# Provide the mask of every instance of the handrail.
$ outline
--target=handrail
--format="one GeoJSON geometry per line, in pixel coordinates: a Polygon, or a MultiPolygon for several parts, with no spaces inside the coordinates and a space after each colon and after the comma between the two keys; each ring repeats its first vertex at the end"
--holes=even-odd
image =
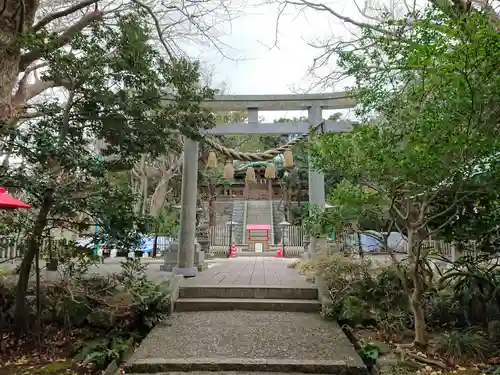
{"type": "Polygon", "coordinates": [[[271,233],[270,240],[271,238],[270,244],[275,245],[275,234],[274,215],[273,200],[270,200],[270,219],[271,229],[271,233]]]}
{"type": "Polygon", "coordinates": [[[248,200],[245,200],[244,203],[243,219],[242,238],[242,244],[245,245],[246,245],[247,238],[246,234],[247,218],[248,204],[248,200]]]}

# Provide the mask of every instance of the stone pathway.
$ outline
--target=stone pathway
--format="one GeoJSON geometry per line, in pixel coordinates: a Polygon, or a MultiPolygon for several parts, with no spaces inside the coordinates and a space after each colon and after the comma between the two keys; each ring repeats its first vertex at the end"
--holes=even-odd
{"type": "Polygon", "coordinates": [[[223,312],[194,312],[176,313],[163,324],[155,327],[125,366],[125,373],[155,373],[163,371],[246,371],[322,373],[362,375],[365,369],[361,360],[340,327],[324,320],[319,314],[260,311],[227,311],[223,312]]]}
{"type": "Polygon", "coordinates": [[[124,365],[125,373],[172,375],[238,375],[293,374],[298,375],[307,373],[349,375],[367,375],[367,369],[338,324],[324,320],[319,313],[319,304],[314,286],[287,266],[293,260],[278,258],[243,258],[217,259],[210,262],[212,267],[193,278],[182,280],[179,300],[175,307],[185,307],[154,328],[128,361],[124,365]]]}
{"type": "Polygon", "coordinates": [[[303,286],[310,287],[310,284],[292,268],[287,268],[287,264],[293,263],[294,259],[282,258],[256,257],[239,258],[219,259],[213,261],[207,271],[199,273],[196,277],[183,280],[182,285],[186,286],[195,285],[201,285],[205,286],[216,285],[226,286],[237,285],[247,285],[274,286],[283,285],[297,287],[303,286]]]}

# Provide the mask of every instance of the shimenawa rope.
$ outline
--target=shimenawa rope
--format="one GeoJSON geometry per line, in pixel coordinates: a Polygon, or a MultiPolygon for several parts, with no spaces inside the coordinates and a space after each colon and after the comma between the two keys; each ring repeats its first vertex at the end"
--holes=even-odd
{"type": "Polygon", "coordinates": [[[216,151],[224,155],[233,160],[248,161],[248,162],[267,161],[272,159],[290,149],[297,144],[308,137],[308,135],[324,125],[325,121],[324,120],[311,127],[309,131],[300,135],[296,138],[276,148],[257,153],[241,152],[226,147],[209,138],[204,137],[204,141],[212,148],[216,151]]]}

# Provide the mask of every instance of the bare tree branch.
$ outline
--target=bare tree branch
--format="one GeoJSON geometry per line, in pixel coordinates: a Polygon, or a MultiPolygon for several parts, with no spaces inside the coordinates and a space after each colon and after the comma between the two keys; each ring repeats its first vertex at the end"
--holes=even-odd
{"type": "Polygon", "coordinates": [[[163,36],[160,23],[157,17],[156,17],[152,8],[142,2],[138,0],[132,0],[132,2],[133,2],[141,7],[146,10],[153,20],[159,39],[170,59],[174,58],[171,48],[166,41],[163,36]]]}
{"type": "Polygon", "coordinates": [[[49,14],[45,16],[35,24],[32,28],[33,31],[37,31],[47,25],[51,22],[55,20],[72,14],[86,7],[97,3],[102,0],[85,0],[78,3],[63,10],[54,12],[49,14]]]}
{"type": "MultiPolygon", "coordinates": [[[[54,48],[57,49],[69,43],[74,36],[88,26],[93,22],[102,18],[103,13],[100,11],[94,11],[89,13],[84,16],[77,22],[70,27],[64,32],[60,35],[54,48]]],[[[40,49],[36,49],[25,54],[21,56],[20,65],[20,70],[24,71],[28,65],[41,58],[43,53],[40,49]]]]}

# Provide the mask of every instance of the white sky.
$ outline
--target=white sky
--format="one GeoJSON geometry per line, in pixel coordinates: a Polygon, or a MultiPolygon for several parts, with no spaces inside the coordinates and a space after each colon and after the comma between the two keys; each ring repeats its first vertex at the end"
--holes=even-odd
{"type": "MultiPolygon", "coordinates": [[[[245,7],[245,14],[232,22],[231,28],[226,29],[227,34],[221,38],[230,48],[225,48],[232,59],[222,57],[215,48],[203,48],[193,45],[188,47],[188,53],[209,65],[213,65],[215,83],[223,82],[227,84],[227,94],[280,94],[304,92],[310,85],[312,80],[307,74],[314,58],[321,52],[307,43],[312,41],[331,37],[348,39],[352,37],[348,29],[342,22],[327,14],[313,11],[300,12],[291,7],[283,14],[280,20],[277,45],[273,47],[275,41],[276,19],[278,12],[277,5],[261,4],[254,0],[252,5],[245,7]]],[[[358,14],[353,0],[326,1],[325,3],[344,15],[354,17],[358,14]]],[[[285,116],[289,117],[307,115],[304,113],[293,111],[289,112],[279,112],[265,113],[266,120],[285,116]]],[[[350,82],[343,82],[330,89],[316,89],[315,92],[342,91],[350,82]]],[[[324,111],[326,117],[334,111],[324,111]]]]}

